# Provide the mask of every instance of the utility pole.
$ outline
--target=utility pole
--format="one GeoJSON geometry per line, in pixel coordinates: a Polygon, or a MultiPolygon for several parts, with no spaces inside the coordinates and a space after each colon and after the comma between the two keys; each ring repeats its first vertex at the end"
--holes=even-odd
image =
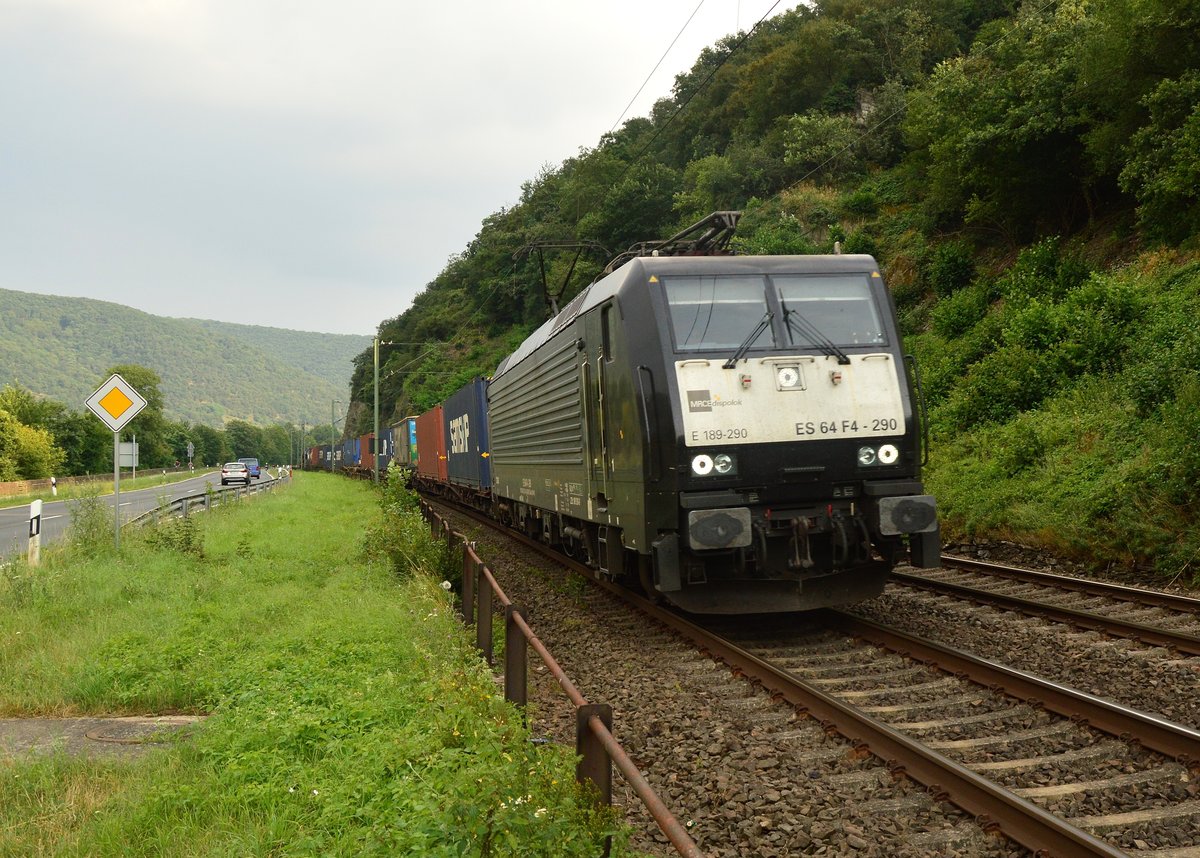
{"type": "Polygon", "coordinates": [[[379,442],[380,438],[379,415],[379,353],[380,341],[378,335],[374,339],[374,428],[373,482],[377,487],[379,483],[379,442]]]}
{"type": "Polygon", "coordinates": [[[334,453],[336,424],[335,405],[341,402],[335,399],[331,403],[331,440],[330,463],[330,472],[334,472],[334,453]]]}

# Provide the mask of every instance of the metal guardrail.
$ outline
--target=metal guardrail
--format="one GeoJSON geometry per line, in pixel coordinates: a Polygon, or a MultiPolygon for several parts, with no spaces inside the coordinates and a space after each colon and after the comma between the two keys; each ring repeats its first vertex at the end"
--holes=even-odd
{"type": "Polygon", "coordinates": [[[203,492],[178,498],[140,514],[124,522],[122,526],[151,523],[157,524],[165,517],[178,515],[186,518],[193,511],[206,510],[262,492],[273,490],[276,486],[290,481],[290,475],[255,484],[216,488],[210,488],[203,492]]]}
{"type": "MultiPolygon", "coordinates": [[[[444,538],[452,549],[456,539],[462,543],[463,561],[462,613],[465,623],[476,627],[476,645],[489,665],[494,665],[492,634],[494,595],[503,607],[505,622],[505,666],[504,677],[505,699],[524,709],[527,703],[527,655],[529,646],[534,649],[576,708],[576,753],[581,758],[576,768],[576,781],[594,786],[603,805],[612,805],[612,765],[616,766],[641,800],[660,829],[678,853],[687,858],[703,858],[704,854],[658,796],[612,734],[612,708],[605,704],[591,704],[584,698],[527,623],[525,611],[512,603],[465,536],[453,530],[448,523],[423,500],[421,510],[435,537],[444,538]]],[[[608,856],[610,844],[606,844],[604,855],[608,856]]]]}

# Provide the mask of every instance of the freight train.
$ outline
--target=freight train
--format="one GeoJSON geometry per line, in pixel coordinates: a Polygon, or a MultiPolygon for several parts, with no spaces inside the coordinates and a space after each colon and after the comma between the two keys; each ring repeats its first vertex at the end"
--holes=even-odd
{"type": "Polygon", "coordinates": [[[415,448],[405,452],[417,489],[456,498],[587,563],[596,574],[638,585],[650,595],[697,614],[795,611],[852,603],[878,595],[897,562],[936,567],[940,548],[936,504],[920,483],[925,438],[918,389],[903,352],[893,303],[875,260],[867,255],[804,256],[638,256],[591,284],[500,363],[490,379],[476,379],[433,409],[388,430],[415,433],[415,448]]]}

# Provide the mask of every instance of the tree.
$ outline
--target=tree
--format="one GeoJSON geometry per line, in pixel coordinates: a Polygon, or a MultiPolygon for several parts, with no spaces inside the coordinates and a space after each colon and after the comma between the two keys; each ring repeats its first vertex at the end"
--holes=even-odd
{"type": "Polygon", "coordinates": [[[6,410],[0,409],[0,481],[12,481],[18,479],[18,474],[16,456],[18,445],[18,430],[21,424],[6,410]]]}
{"type": "Polygon", "coordinates": [[[244,421],[238,420],[232,420],[226,425],[225,432],[227,442],[232,451],[231,455],[237,457],[248,457],[265,458],[263,451],[263,430],[244,421]]]}
{"type": "Polygon", "coordinates": [[[1149,233],[1176,243],[1200,230],[1200,126],[1200,72],[1190,71],[1178,79],[1163,81],[1143,100],[1150,112],[1150,121],[1134,135],[1129,145],[1131,156],[1120,175],[1121,187],[1135,195],[1139,201],[1138,219],[1149,233]]]}
{"type": "Polygon", "coordinates": [[[192,425],[188,433],[187,439],[193,442],[195,453],[193,460],[198,466],[211,465],[218,465],[227,461],[231,458],[229,447],[224,433],[212,427],[201,424],[192,425]]]}
{"type": "Polygon", "coordinates": [[[107,472],[111,470],[111,438],[103,424],[91,414],[72,411],[58,401],[36,395],[20,387],[9,385],[0,390],[0,406],[23,425],[44,430],[52,436],[54,443],[64,454],[56,468],[57,473],[71,475],[107,472]]]}
{"type": "Polygon", "coordinates": [[[161,378],[154,370],[135,364],[123,364],[108,368],[105,378],[117,373],[148,402],[141,412],[128,423],[122,432],[122,436],[131,440],[135,434],[138,439],[140,467],[165,467],[173,464],[175,457],[169,445],[167,434],[167,423],[163,415],[164,401],[161,391],[161,378]]]}
{"type": "Polygon", "coordinates": [[[1093,176],[1081,137],[1087,127],[1088,111],[1080,99],[1078,52],[1090,25],[1085,7],[1068,1],[1050,9],[1024,6],[1016,19],[998,22],[982,31],[970,56],[942,62],[931,76],[921,95],[910,100],[906,131],[929,207],[945,218],[1001,228],[1008,236],[1029,239],[1044,229],[1063,229],[1082,205],[1090,208],[1089,186],[1093,176]]]}

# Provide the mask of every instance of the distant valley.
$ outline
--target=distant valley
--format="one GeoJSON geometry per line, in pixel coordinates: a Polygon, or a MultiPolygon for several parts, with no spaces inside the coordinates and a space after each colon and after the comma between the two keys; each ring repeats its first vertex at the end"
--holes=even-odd
{"type": "Polygon", "coordinates": [[[84,400],[104,378],[107,367],[130,362],[151,368],[161,376],[167,417],[218,426],[228,419],[240,419],[263,425],[278,422],[328,422],[332,399],[346,399],[355,356],[371,345],[370,336],[315,333],[202,320],[161,317],[110,302],[36,294],[0,289],[0,385],[14,383],[82,411],[84,400]]]}

